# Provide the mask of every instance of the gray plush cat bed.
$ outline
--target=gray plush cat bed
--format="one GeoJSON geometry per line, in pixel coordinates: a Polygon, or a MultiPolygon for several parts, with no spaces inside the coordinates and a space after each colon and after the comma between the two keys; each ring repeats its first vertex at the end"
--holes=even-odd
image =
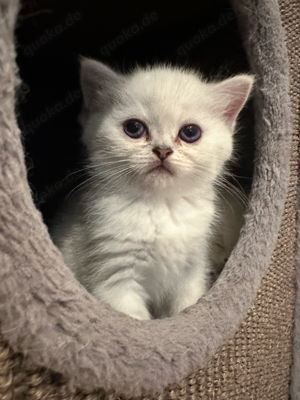
{"type": "Polygon", "coordinates": [[[0,87],[1,95],[0,126],[0,261],[0,315],[2,339],[0,349],[0,399],[48,399],[153,398],[177,399],[181,398],[222,399],[288,399],[290,389],[293,400],[300,399],[300,297],[295,295],[296,269],[300,280],[299,262],[296,256],[298,171],[300,2],[287,0],[232,1],[252,70],[257,78],[255,94],[256,149],[254,180],[250,203],[239,241],[219,279],[213,287],[197,304],[175,317],[163,320],[137,321],[115,311],[93,298],[75,279],[63,262],[61,255],[52,243],[40,214],[34,206],[27,181],[22,146],[14,112],[15,89],[19,82],[15,59],[13,30],[18,9],[17,0],[0,0],[0,87]]]}

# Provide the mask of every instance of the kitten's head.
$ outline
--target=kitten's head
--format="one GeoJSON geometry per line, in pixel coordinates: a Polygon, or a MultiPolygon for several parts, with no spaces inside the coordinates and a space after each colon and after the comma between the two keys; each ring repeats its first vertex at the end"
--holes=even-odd
{"type": "Polygon", "coordinates": [[[241,75],[216,83],[206,83],[191,71],[161,66],[149,69],[139,69],[128,75],[116,73],[102,63],[84,58],[81,64],[81,82],[84,99],[82,118],[84,129],[83,139],[88,149],[91,161],[99,177],[107,181],[109,186],[142,188],[148,191],[185,190],[189,187],[205,187],[211,186],[224,167],[224,163],[231,157],[233,144],[233,135],[236,119],[248,97],[253,83],[253,76],[241,75]]]}

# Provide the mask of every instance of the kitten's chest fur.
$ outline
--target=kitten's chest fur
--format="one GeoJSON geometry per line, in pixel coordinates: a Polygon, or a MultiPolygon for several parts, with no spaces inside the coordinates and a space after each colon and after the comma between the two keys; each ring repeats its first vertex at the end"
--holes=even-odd
{"type": "Polygon", "coordinates": [[[90,202],[84,202],[81,211],[81,217],[76,221],[70,219],[65,235],[57,235],[64,238],[64,242],[60,244],[66,262],[74,272],[79,281],[98,298],[102,296],[98,291],[99,285],[121,275],[123,279],[132,279],[144,288],[146,294],[149,299],[149,307],[155,316],[155,310],[159,310],[160,316],[170,315],[169,304],[174,304],[174,297],[180,297],[180,293],[185,281],[193,280],[199,287],[199,282],[203,282],[203,292],[207,289],[207,275],[209,271],[207,252],[211,224],[215,213],[214,202],[210,199],[205,199],[195,196],[191,197],[185,196],[174,199],[163,198],[151,199],[143,197],[126,196],[118,194],[99,197],[90,202]]]}
{"type": "Polygon", "coordinates": [[[150,199],[140,198],[136,199],[113,196],[109,196],[100,200],[93,221],[94,237],[99,224],[100,229],[99,236],[99,244],[101,243],[102,254],[100,258],[115,252],[115,257],[107,256],[106,265],[111,273],[116,264],[124,269],[129,268],[133,270],[138,281],[145,283],[152,295],[157,292],[160,286],[162,291],[168,286],[175,287],[182,283],[183,278],[195,268],[201,268],[201,259],[207,261],[205,254],[210,231],[210,227],[214,213],[214,204],[206,200],[185,198],[169,199],[150,199]],[[119,257],[118,253],[122,254],[122,261],[119,257]]]}
{"type": "Polygon", "coordinates": [[[102,197],[95,207],[90,227],[94,230],[93,238],[98,236],[101,243],[112,241],[130,252],[138,248],[151,251],[151,255],[164,264],[170,263],[179,265],[185,263],[190,254],[202,250],[210,231],[210,227],[215,211],[213,202],[199,198],[192,198],[184,197],[173,199],[164,198],[156,199],[122,197],[116,196],[102,197]]]}
{"type": "Polygon", "coordinates": [[[99,215],[105,225],[109,223],[115,224],[117,219],[117,223],[122,223],[122,218],[131,218],[125,221],[124,228],[128,225],[133,228],[133,233],[129,227],[127,234],[136,234],[136,229],[143,229],[145,237],[155,235],[169,236],[173,234],[175,229],[178,233],[183,232],[187,225],[191,228],[199,227],[198,222],[195,222],[195,216],[204,216],[206,211],[213,206],[206,200],[185,197],[185,196],[174,199],[163,198],[154,200],[145,198],[132,198],[129,196],[126,198],[116,195],[114,196],[108,196],[100,199],[98,209],[99,215]],[[101,207],[104,212],[99,210],[101,207]]]}

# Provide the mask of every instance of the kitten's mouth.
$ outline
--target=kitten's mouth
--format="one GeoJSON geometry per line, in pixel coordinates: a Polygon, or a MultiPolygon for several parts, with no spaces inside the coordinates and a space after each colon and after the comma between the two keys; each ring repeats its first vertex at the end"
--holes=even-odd
{"type": "Polygon", "coordinates": [[[173,175],[173,174],[165,165],[161,164],[151,169],[148,173],[165,174],[169,175],[173,175]]]}

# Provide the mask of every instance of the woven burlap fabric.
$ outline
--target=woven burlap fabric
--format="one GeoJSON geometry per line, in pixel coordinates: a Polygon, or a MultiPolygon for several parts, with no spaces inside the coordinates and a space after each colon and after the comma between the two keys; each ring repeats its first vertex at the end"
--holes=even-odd
{"type": "MultiPolygon", "coordinates": [[[[177,399],[181,398],[226,399],[287,399],[292,351],[293,312],[295,288],[294,281],[294,263],[296,228],[295,209],[297,186],[298,131],[299,92],[298,88],[299,80],[298,72],[299,58],[299,26],[300,4],[286,0],[280,2],[283,23],[287,32],[287,42],[291,67],[291,93],[293,113],[294,136],[292,149],[290,186],[278,241],[268,273],[263,281],[255,303],[233,339],[218,352],[205,369],[199,371],[179,384],[166,388],[159,398],[177,399]]],[[[0,399],[84,399],[116,398],[113,394],[109,395],[102,392],[91,394],[85,394],[81,392],[74,394],[69,393],[65,382],[61,377],[46,370],[37,369],[27,363],[23,356],[13,353],[5,342],[0,343],[0,399]]]]}

